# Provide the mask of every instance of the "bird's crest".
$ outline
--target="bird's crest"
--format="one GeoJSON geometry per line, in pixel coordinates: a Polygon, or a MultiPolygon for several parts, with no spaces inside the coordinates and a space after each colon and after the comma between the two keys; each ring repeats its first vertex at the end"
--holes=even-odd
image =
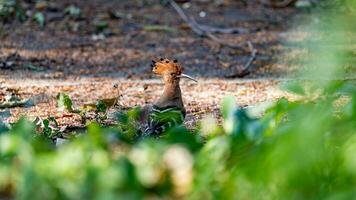
{"type": "Polygon", "coordinates": [[[162,75],[168,74],[175,75],[177,76],[182,74],[183,68],[179,63],[177,60],[172,60],[161,58],[160,59],[156,61],[154,60],[152,60],[152,65],[151,63],[152,70],[155,74],[162,75]]]}
{"type": "Polygon", "coordinates": [[[176,60],[170,60],[166,58],[161,58],[158,60],[152,60],[152,65],[151,63],[152,70],[155,74],[163,76],[165,80],[168,80],[168,82],[181,78],[187,78],[196,82],[197,82],[195,79],[187,75],[182,73],[183,72],[183,68],[180,63],[176,60]]]}

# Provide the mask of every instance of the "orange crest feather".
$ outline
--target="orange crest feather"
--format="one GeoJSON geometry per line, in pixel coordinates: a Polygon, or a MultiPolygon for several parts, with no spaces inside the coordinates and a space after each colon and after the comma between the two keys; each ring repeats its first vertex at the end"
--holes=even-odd
{"type": "Polygon", "coordinates": [[[158,61],[152,61],[153,64],[151,66],[154,68],[152,69],[154,73],[161,75],[168,74],[166,73],[178,75],[182,74],[183,68],[178,62],[179,61],[175,60],[172,61],[168,59],[164,59],[162,58],[158,61]]]}

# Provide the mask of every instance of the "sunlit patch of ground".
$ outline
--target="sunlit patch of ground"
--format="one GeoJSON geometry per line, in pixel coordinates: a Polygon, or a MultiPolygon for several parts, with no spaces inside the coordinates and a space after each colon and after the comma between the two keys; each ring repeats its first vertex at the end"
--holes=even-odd
{"type": "MultiPolygon", "coordinates": [[[[101,99],[105,99],[119,97],[118,103],[121,107],[125,108],[152,103],[161,95],[163,87],[162,82],[156,79],[146,80],[135,80],[104,78],[82,78],[78,79],[56,80],[38,80],[28,79],[5,81],[0,79],[3,88],[8,88],[17,89],[19,97],[33,99],[35,106],[27,108],[14,108],[10,109],[12,116],[10,120],[14,121],[23,115],[33,119],[38,116],[43,117],[54,116],[63,125],[67,125],[80,124],[80,117],[74,114],[69,115],[58,111],[56,104],[56,97],[58,93],[63,92],[69,94],[77,107],[89,102],[95,102],[101,99]],[[112,87],[117,84],[117,88],[112,87]]],[[[189,123],[193,123],[207,115],[212,115],[220,120],[220,106],[223,98],[227,96],[234,96],[240,106],[255,105],[264,102],[272,102],[282,97],[293,99],[293,96],[284,92],[279,89],[279,81],[267,80],[237,80],[233,81],[201,78],[198,84],[193,83],[186,80],[182,80],[181,85],[183,96],[187,111],[189,123]]],[[[111,112],[120,109],[114,107],[111,112]]]]}

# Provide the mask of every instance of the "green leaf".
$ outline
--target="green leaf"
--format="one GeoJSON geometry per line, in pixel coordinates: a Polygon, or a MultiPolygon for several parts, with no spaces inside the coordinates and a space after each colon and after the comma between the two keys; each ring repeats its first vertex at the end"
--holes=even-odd
{"type": "Polygon", "coordinates": [[[73,106],[71,98],[69,97],[70,96],[64,93],[60,93],[59,95],[58,93],[57,100],[57,104],[59,108],[64,109],[70,112],[71,112],[73,111],[72,104],[73,106]]]}
{"type": "Polygon", "coordinates": [[[222,108],[222,114],[224,119],[227,119],[230,114],[231,116],[231,112],[232,114],[236,108],[237,108],[235,98],[232,96],[228,96],[223,99],[222,108]]]}
{"type": "Polygon", "coordinates": [[[0,135],[3,133],[7,133],[5,132],[9,131],[9,128],[4,122],[0,121],[0,135]]]}
{"type": "Polygon", "coordinates": [[[22,116],[12,127],[11,132],[22,136],[23,137],[27,139],[32,138],[32,136],[35,132],[35,124],[34,124],[23,117],[22,116]]]}
{"type": "Polygon", "coordinates": [[[18,5],[16,8],[16,18],[21,22],[23,22],[27,20],[26,11],[20,7],[18,5]]]}
{"type": "Polygon", "coordinates": [[[286,91],[292,93],[303,96],[306,94],[304,89],[301,85],[300,83],[293,81],[289,81],[291,82],[287,82],[283,84],[282,84],[281,88],[286,91]]]}
{"type": "Polygon", "coordinates": [[[184,146],[193,152],[198,151],[203,145],[203,143],[201,139],[197,134],[194,134],[190,132],[183,126],[177,126],[168,131],[166,135],[163,136],[163,137],[168,143],[173,144],[180,144],[184,146]]]}
{"type": "Polygon", "coordinates": [[[59,125],[55,118],[52,116],[51,115],[48,119],[53,122],[54,122],[54,123],[58,128],[59,125]]]}
{"type": "Polygon", "coordinates": [[[141,107],[138,106],[134,108],[129,110],[127,113],[127,114],[130,119],[134,119],[135,120],[139,119],[141,111],[141,107]]]}
{"type": "Polygon", "coordinates": [[[96,111],[98,112],[105,113],[107,109],[107,107],[104,101],[100,100],[99,100],[96,105],[96,111]]]}
{"type": "Polygon", "coordinates": [[[71,15],[69,16],[78,17],[81,15],[81,9],[73,5],[70,6],[65,9],[65,13],[71,15]]]}
{"type": "Polygon", "coordinates": [[[42,27],[44,27],[45,23],[45,17],[43,13],[39,12],[37,12],[33,17],[34,20],[42,27]]]}
{"type": "Polygon", "coordinates": [[[99,32],[100,32],[109,27],[109,26],[108,22],[104,21],[99,21],[95,23],[96,31],[99,32]]]}
{"type": "Polygon", "coordinates": [[[128,118],[127,114],[126,114],[122,112],[116,112],[115,115],[115,117],[119,123],[123,124],[127,124],[128,122],[128,118]]]}
{"type": "Polygon", "coordinates": [[[48,119],[44,119],[43,122],[44,127],[46,128],[50,127],[49,126],[50,121],[48,119]]]}
{"type": "Polygon", "coordinates": [[[48,137],[51,137],[52,133],[52,129],[49,127],[50,121],[49,119],[44,119],[43,122],[44,127],[43,130],[43,134],[48,137]]]}
{"type": "Polygon", "coordinates": [[[32,64],[28,64],[27,66],[26,64],[26,68],[33,71],[43,71],[43,68],[40,67],[32,64]]]}

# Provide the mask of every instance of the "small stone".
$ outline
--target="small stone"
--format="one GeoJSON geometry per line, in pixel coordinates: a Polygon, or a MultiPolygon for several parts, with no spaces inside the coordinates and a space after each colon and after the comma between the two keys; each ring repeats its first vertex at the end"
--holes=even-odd
{"type": "Polygon", "coordinates": [[[206,17],[207,14],[205,13],[207,12],[201,11],[199,14],[200,17],[202,18],[206,17]]]}
{"type": "Polygon", "coordinates": [[[189,9],[191,7],[191,3],[187,2],[188,3],[185,3],[181,6],[185,9],[189,9]]]}
{"type": "Polygon", "coordinates": [[[105,39],[105,35],[101,33],[99,34],[93,34],[91,38],[92,40],[96,41],[100,40],[104,40],[105,39]]]}

